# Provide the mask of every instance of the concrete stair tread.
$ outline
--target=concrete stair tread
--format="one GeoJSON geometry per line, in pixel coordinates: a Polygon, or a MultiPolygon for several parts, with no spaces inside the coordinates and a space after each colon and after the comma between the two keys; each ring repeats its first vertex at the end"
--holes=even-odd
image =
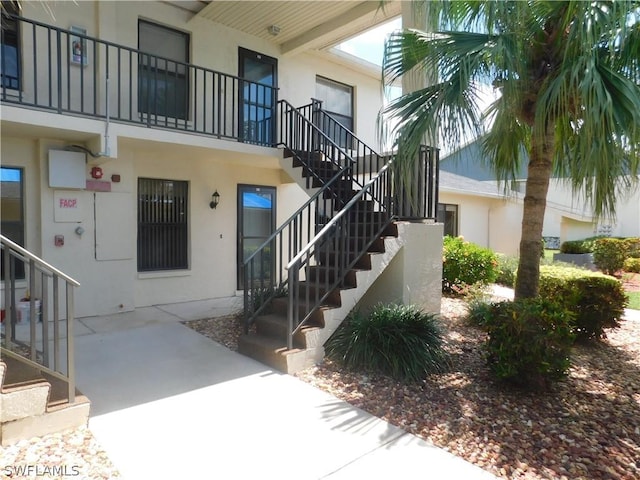
{"type": "MultiPolygon", "coordinates": [[[[2,386],[0,393],[5,394],[15,392],[20,390],[45,386],[49,387],[49,393],[47,405],[47,411],[52,411],[62,409],[69,405],[68,398],[68,390],[67,383],[47,373],[9,356],[4,356],[2,360],[6,366],[2,386]]],[[[76,396],[74,404],[83,403],[90,403],[89,399],[76,388],[76,396]]]]}
{"type": "Polygon", "coordinates": [[[1,361],[5,364],[4,377],[1,381],[1,385],[0,392],[5,393],[18,389],[35,385],[43,382],[44,380],[39,370],[12,357],[8,356],[4,356],[1,361]]]}

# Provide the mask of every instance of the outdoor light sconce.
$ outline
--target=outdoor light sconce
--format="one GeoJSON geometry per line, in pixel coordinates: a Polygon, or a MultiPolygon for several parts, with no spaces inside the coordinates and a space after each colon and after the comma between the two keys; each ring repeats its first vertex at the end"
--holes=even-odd
{"type": "Polygon", "coordinates": [[[220,194],[216,191],[212,194],[211,199],[211,201],[209,205],[211,209],[216,209],[217,206],[219,202],[220,194]]]}

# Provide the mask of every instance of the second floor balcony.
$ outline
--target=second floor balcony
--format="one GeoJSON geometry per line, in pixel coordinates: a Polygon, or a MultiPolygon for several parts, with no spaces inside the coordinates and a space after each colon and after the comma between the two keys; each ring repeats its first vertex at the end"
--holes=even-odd
{"type": "Polygon", "coordinates": [[[0,58],[0,100],[5,104],[65,114],[181,131],[258,145],[273,146],[276,133],[278,92],[274,76],[257,68],[242,78],[166,57],[158,56],[133,48],[89,36],[80,31],[71,31],[13,15],[3,16],[0,58]]]}

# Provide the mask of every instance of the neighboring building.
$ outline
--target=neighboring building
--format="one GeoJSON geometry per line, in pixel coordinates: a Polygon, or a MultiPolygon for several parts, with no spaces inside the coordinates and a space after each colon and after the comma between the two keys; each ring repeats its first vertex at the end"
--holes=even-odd
{"type": "MultiPolygon", "coordinates": [[[[439,219],[445,223],[445,234],[462,235],[468,240],[504,254],[517,255],[519,247],[526,176],[522,168],[517,180],[508,185],[507,191],[497,183],[487,160],[483,158],[479,141],[474,141],[441,159],[440,184],[440,202],[439,219]]],[[[550,184],[543,230],[543,235],[549,248],[558,248],[562,241],[580,239],[599,234],[615,236],[640,236],[640,191],[636,190],[620,198],[617,208],[617,218],[595,222],[591,206],[579,196],[573,194],[570,186],[560,179],[554,178],[550,184]]]]}
{"type": "MultiPolygon", "coordinates": [[[[399,2],[390,2],[382,11],[377,1],[347,2],[97,1],[71,2],[23,2],[20,13],[11,1],[2,4],[21,16],[3,18],[2,63],[2,233],[82,283],[75,296],[76,316],[105,315],[156,304],[235,297],[242,306],[244,284],[242,264],[328,180],[321,173],[292,168],[292,158],[283,158],[283,145],[311,163],[316,153],[325,164],[341,165],[345,158],[373,160],[367,144],[377,151],[376,118],[382,102],[379,68],[328,48],[401,12],[399,2]],[[322,112],[290,109],[310,104],[312,97],[322,101],[322,112]],[[317,142],[302,154],[292,144],[304,141],[317,142]]],[[[439,227],[431,224],[427,236],[434,244],[413,244],[426,263],[438,258],[417,289],[406,283],[410,240],[400,238],[397,251],[406,252],[407,261],[397,258],[398,269],[385,277],[395,284],[380,290],[397,299],[422,297],[431,310],[439,309],[439,227]]],[[[274,253],[267,247],[258,273],[252,270],[251,281],[273,286],[275,277],[286,279],[287,247],[296,246],[295,255],[321,229],[331,207],[318,206],[323,198],[341,199],[332,191],[323,193],[306,222],[316,222],[300,239],[293,233],[274,253]]],[[[344,174],[355,180],[372,179],[383,164],[344,174]]],[[[372,192],[363,202],[377,212],[386,207],[372,192]]],[[[348,245],[360,245],[363,239],[355,237],[348,245]]],[[[309,263],[321,262],[321,251],[309,263]]],[[[435,217],[422,210],[419,218],[435,217]]]]}

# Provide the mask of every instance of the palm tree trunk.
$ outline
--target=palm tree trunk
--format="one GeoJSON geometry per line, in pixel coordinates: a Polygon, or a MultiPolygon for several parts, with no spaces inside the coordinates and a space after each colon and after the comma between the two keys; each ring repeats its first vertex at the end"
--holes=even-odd
{"type": "Polygon", "coordinates": [[[555,146],[553,128],[549,126],[543,135],[537,135],[532,131],[532,145],[529,155],[529,162],[524,203],[520,247],[520,254],[515,289],[515,298],[531,298],[537,296],[539,291],[539,282],[541,247],[543,225],[546,206],[546,201],[552,169],[554,150],[555,146]]]}

